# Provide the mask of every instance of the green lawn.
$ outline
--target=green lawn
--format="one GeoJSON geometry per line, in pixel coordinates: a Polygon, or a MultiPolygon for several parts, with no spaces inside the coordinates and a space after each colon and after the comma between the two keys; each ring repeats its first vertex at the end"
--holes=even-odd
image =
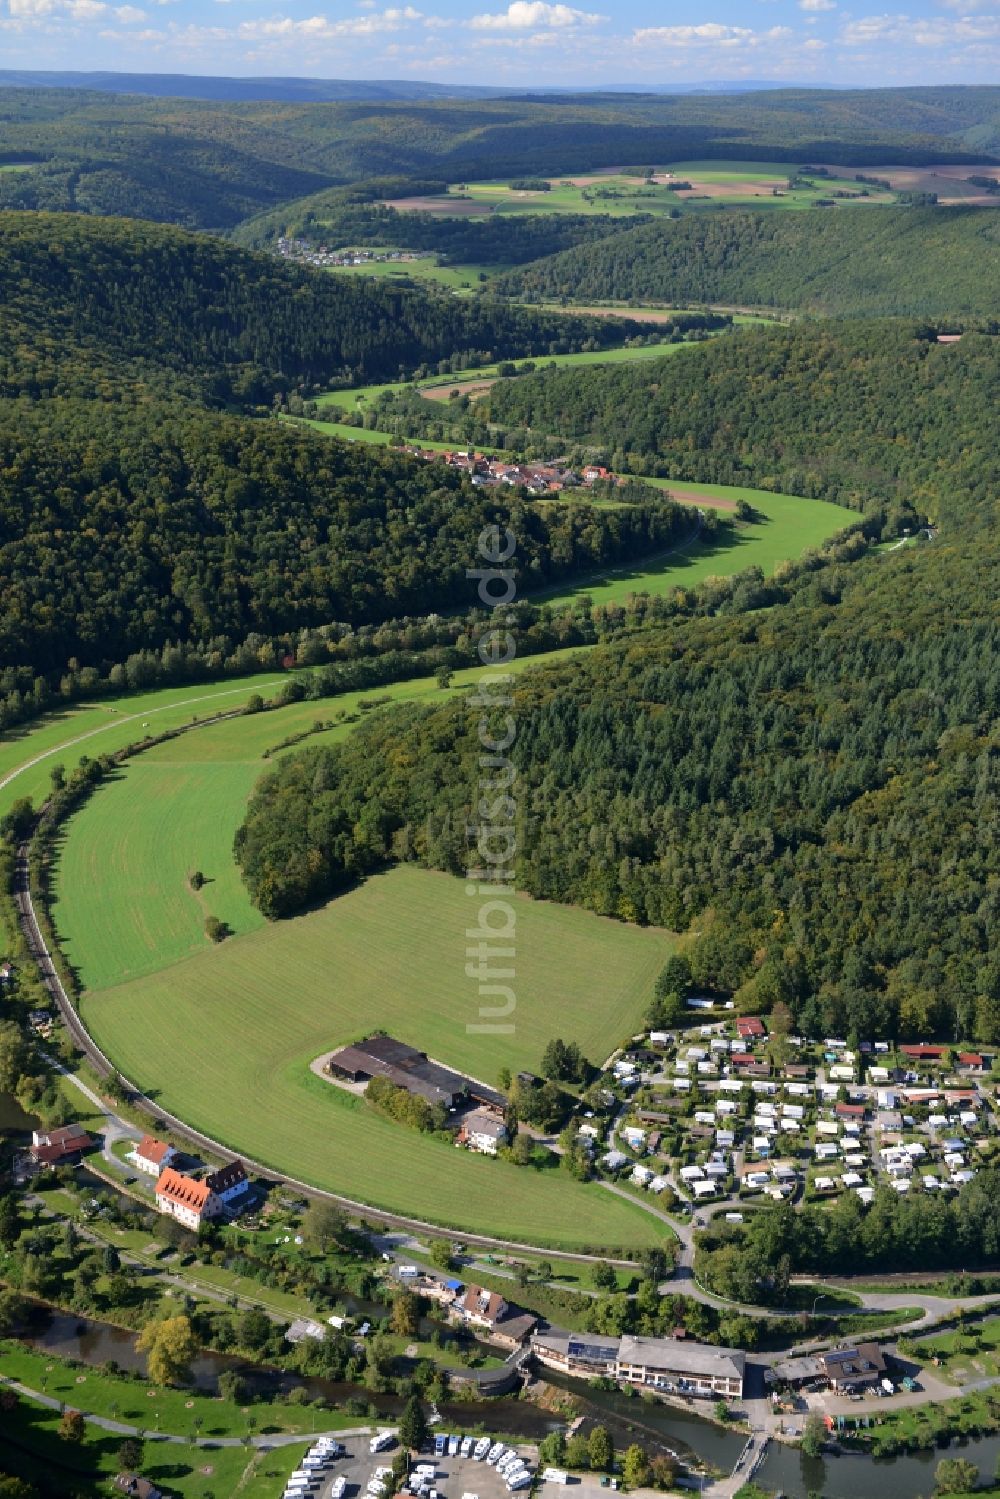
{"type": "MultiPolygon", "coordinates": [[[[228,1401],[183,1389],[154,1386],[146,1381],[108,1374],[96,1367],[76,1366],[11,1339],[0,1344],[0,1367],[4,1376],[88,1414],[112,1419],[123,1423],[185,1437],[241,1437],[249,1433],[308,1434],[313,1428],[318,1414],[306,1407],[279,1403],[258,1403],[244,1408],[228,1401]]],[[[337,1411],[324,1411],[318,1417],[321,1427],[331,1430],[356,1425],[358,1419],[337,1411]]]]}
{"type": "Polygon", "coordinates": [[[827,502],[748,489],[696,484],[683,481],[649,480],[661,487],[704,495],[708,504],[712,498],[745,498],[767,519],[727,529],[718,539],[707,542],[698,540],[685,549],[674,548],[657,562],[643,561],[627,567],[609,569],[595,578],[581,580],[568,588],[558,585],[537,596],[559,605],[586,594],[597,604],[623,602],[629,595],[641,592],[660,594],[679,588],[689,588],[713,576],[727,577],[753,566],[761,567],[766,577],[772,575],[781,563],[796,559],[809,548],[817,547],[855,520],[855,513],[827,502]]]}
{"type": "MultiPolygon", "coordinates": [[[[242,935],[264,927],[264,920],[251,904],[232,857],[233,838],[242,818],[247,797],[267,764],[261,754],[287,737],[345,709],[347,720],[305,742],[335,741],[347,735],[358,718],[358,701],[377,696],[395,701],[445,698],[433,677],[426,677],[214,723],[149,749],[116,772],[114,783],[100,790],[69,822],[55,882],[53,913],[64,952],[88,989],[103,989],[152,972],[207,949],[203,921],[213,913],[242,935]],[[197,895],[190,889],[189,876],[197,868],[208,881],[197,895]]],[[[451,692],[479,680],[481,668],[455,672],[451,692]]],[[[516,672],[538,663],[538,658],[524,657],[512,664],[516,672]]]]}
{"type": "Polygon", "coordinates": [[[403,262],[374,262],[354,266],[332,266],[327,268],[331,273],[373,277],[391,281],[412,281],[436,284],[457,292],[477,290],[483,284],[481,277],[491,279],[510,269],[507,265],[442,264],[436,256],[428,255],[415,260],[403,262]]]}
{"type": "Polygon", "coordinates": [[[1000,1376],[1000,1317],[990,1317],[935,1336],[915,1339],[920,1361],[926,1361],[936,1357],[941,1360],[941,1366],[934,1371],[940,1376],[956,1384],[974,1383],[978,1380],[1000,1376]]]}
{"type": "MultiPolygon", "coordinates": [[[[210,1494],[216,1499],[277,1499],[288,1476],[307,1450],[308,1442],[289,1444],[261,1454],[240,1447],[206,1448],[184,1443],[159,1444],[150,1439],[146,1441],[142,1475],[180,1499],[203,1499],[210,1494]]],[[[121,1470],[117,1455],[123,1439],[88,1425],[82,1444],[67,1443],[58,1436],[59,1414],[22,1398],[13,1412],[4,1415],[3,1470],[28,1480],[44,1480],[49,1493],[57,1479],[64,1480],[66,1492],[104,1499],[110,1492],[109,1480],[121,1470]]]]}

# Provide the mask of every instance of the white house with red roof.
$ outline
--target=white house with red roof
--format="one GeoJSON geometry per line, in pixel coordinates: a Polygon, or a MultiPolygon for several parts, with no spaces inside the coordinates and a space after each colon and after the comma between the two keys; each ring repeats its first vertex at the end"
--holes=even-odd
{"type": "Polygon", "coordinates": [[[213,1190],[207,1181],[200,1181],[185,1175],[170,1167],[166,1167],[161,1173],[156,1185],[155,1194],[157,1207],[160,1212],[175,1219],[185,1227],[197,1233],[203,1224],[221,1216],[225,1210],[221,1199],[213,1190]]]}
{"type": "Polygon", "coordinates": [[[169,1143],[160,1141],[150,1136],[145,1136],[132,1152],[129,1159],[137,1170],[158,1178],[166,1166],[172,1166],[177,1156],[177,1151],[169,1143]]]}

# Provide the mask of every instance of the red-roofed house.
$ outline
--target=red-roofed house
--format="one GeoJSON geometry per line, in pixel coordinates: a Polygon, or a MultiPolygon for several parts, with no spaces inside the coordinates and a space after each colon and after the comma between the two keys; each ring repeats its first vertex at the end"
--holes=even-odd
{"type": "Polygon", "coordinates": [[[194,1232],[198,1232],[203,1223],[220,1216],[224,1210],[221,1200],[207,1183],[184,1175],[168,1166],[162,1172],[157,1182],[155,1191],[157,1208],[162,1213],[172,1217],[194,1232]]]}
{"type": "Polygon", "coordinates": [[[958,1067],[961,1072],[980,1073],[986,1070],[986,1060],[981,1054],[966,1052],[958,1053],[958,1067]]]}
{"type": "Polygon", "coordinates": [[[739,1017],[736,1021],[736,1026],[739,1037],[744,1040],[761,1038],[766,1034],[764,1025],[759,1017],[739,1017]]]}
{"type": "Polygon", "coordinates": [[[865,1113],[865,1104],[854,1104],[843,1102],[837,1102],[835,1106],[835,1111],[838,1116],[842,1117],[860,1119],[864,1117],[865,1113]]]}
{"type": "Polygon", "coordinates": [[[77,1157],[83,1152],[93,1147],[94,1142],[90,1135],[76,1123],[49,1131],[33,1131],[31,1153],[35,1161],[41,1165],[56,1166],[77,1157]]]}
{"type": "Polygon", "coordinates": [[[162,1142],[150,1136],[145,1136],[132,1153],[131,1160],[136,1169],[158,1178],[165,1167],[172,1165],[177,1155],[175,1148],[166,1142],[162,1142]]]}
{"type": "Polygon", "coordinates": [[[916,1044],[905,1044],[900,1047],[901,1053],[911,1059],[927,1061],[941,1061],[944,1057],[948,1048],[922,1043],[916,1044]]]}

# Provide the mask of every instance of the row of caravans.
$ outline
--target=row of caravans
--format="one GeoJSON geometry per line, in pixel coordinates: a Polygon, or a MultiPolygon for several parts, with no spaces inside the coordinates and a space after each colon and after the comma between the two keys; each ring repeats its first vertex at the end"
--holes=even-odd
{"type": "MultiPolygon", "coordinates": [[[[342,1444],[328,1437],[324,1437],[317,1440],[302,1459],[297,1469],[288,1477],[283,1499],[309,1499],[322,1484],[331,1463],[346,1451],[342,1444]]],[[[346,1480],[338,1476],[331,1490],[331,1499],[342,1499],[346,1490],[346,1480]]]]}
{"type": "MultiPolygon", "coordinates": [[[[435,1457],[461,1457],[484,1462],[495,1468],[504,1479],[508,1490],[513,1493],[531,1486],[531,1472],[515,1450],[485,1437],[478,1439],[468,1436],[438,1434],[434,1440],[435,1457]]],[[[436,1472],[432,1464],[419,1464],[413,1472],[420,1482],[416,1491],[429,1497],[436,1472]]]]}

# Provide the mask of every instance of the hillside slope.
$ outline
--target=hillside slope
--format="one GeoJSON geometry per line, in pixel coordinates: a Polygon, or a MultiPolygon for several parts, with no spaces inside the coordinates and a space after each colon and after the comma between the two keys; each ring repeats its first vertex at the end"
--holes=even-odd
{"type": "Polygon", "coordinates": [[[169,371],[195,379],[206,399],[264,400],[290,385],[398,377],[416,366],[445,359],[472,362],[621,342],[623,329],[491,303],[337,277],[279,262],[211,238],[133,220],[0,213],[0,393],[15,394],[43,389],[92,389],[96,371],[102,379],[128,370],[169,371]]]}
{"type": "Polygon", "coordinates": [[[756,212],[689,216],[677,221],[661,220],[569,249],[510,273],[496,284],[500,293],[535,300],[646,300],[681,304],[705,302],[809,311],[820,315],[993,316],[1000,305],[1000,212],[991,208],[859,208],[791,214],[756,212]]]}

